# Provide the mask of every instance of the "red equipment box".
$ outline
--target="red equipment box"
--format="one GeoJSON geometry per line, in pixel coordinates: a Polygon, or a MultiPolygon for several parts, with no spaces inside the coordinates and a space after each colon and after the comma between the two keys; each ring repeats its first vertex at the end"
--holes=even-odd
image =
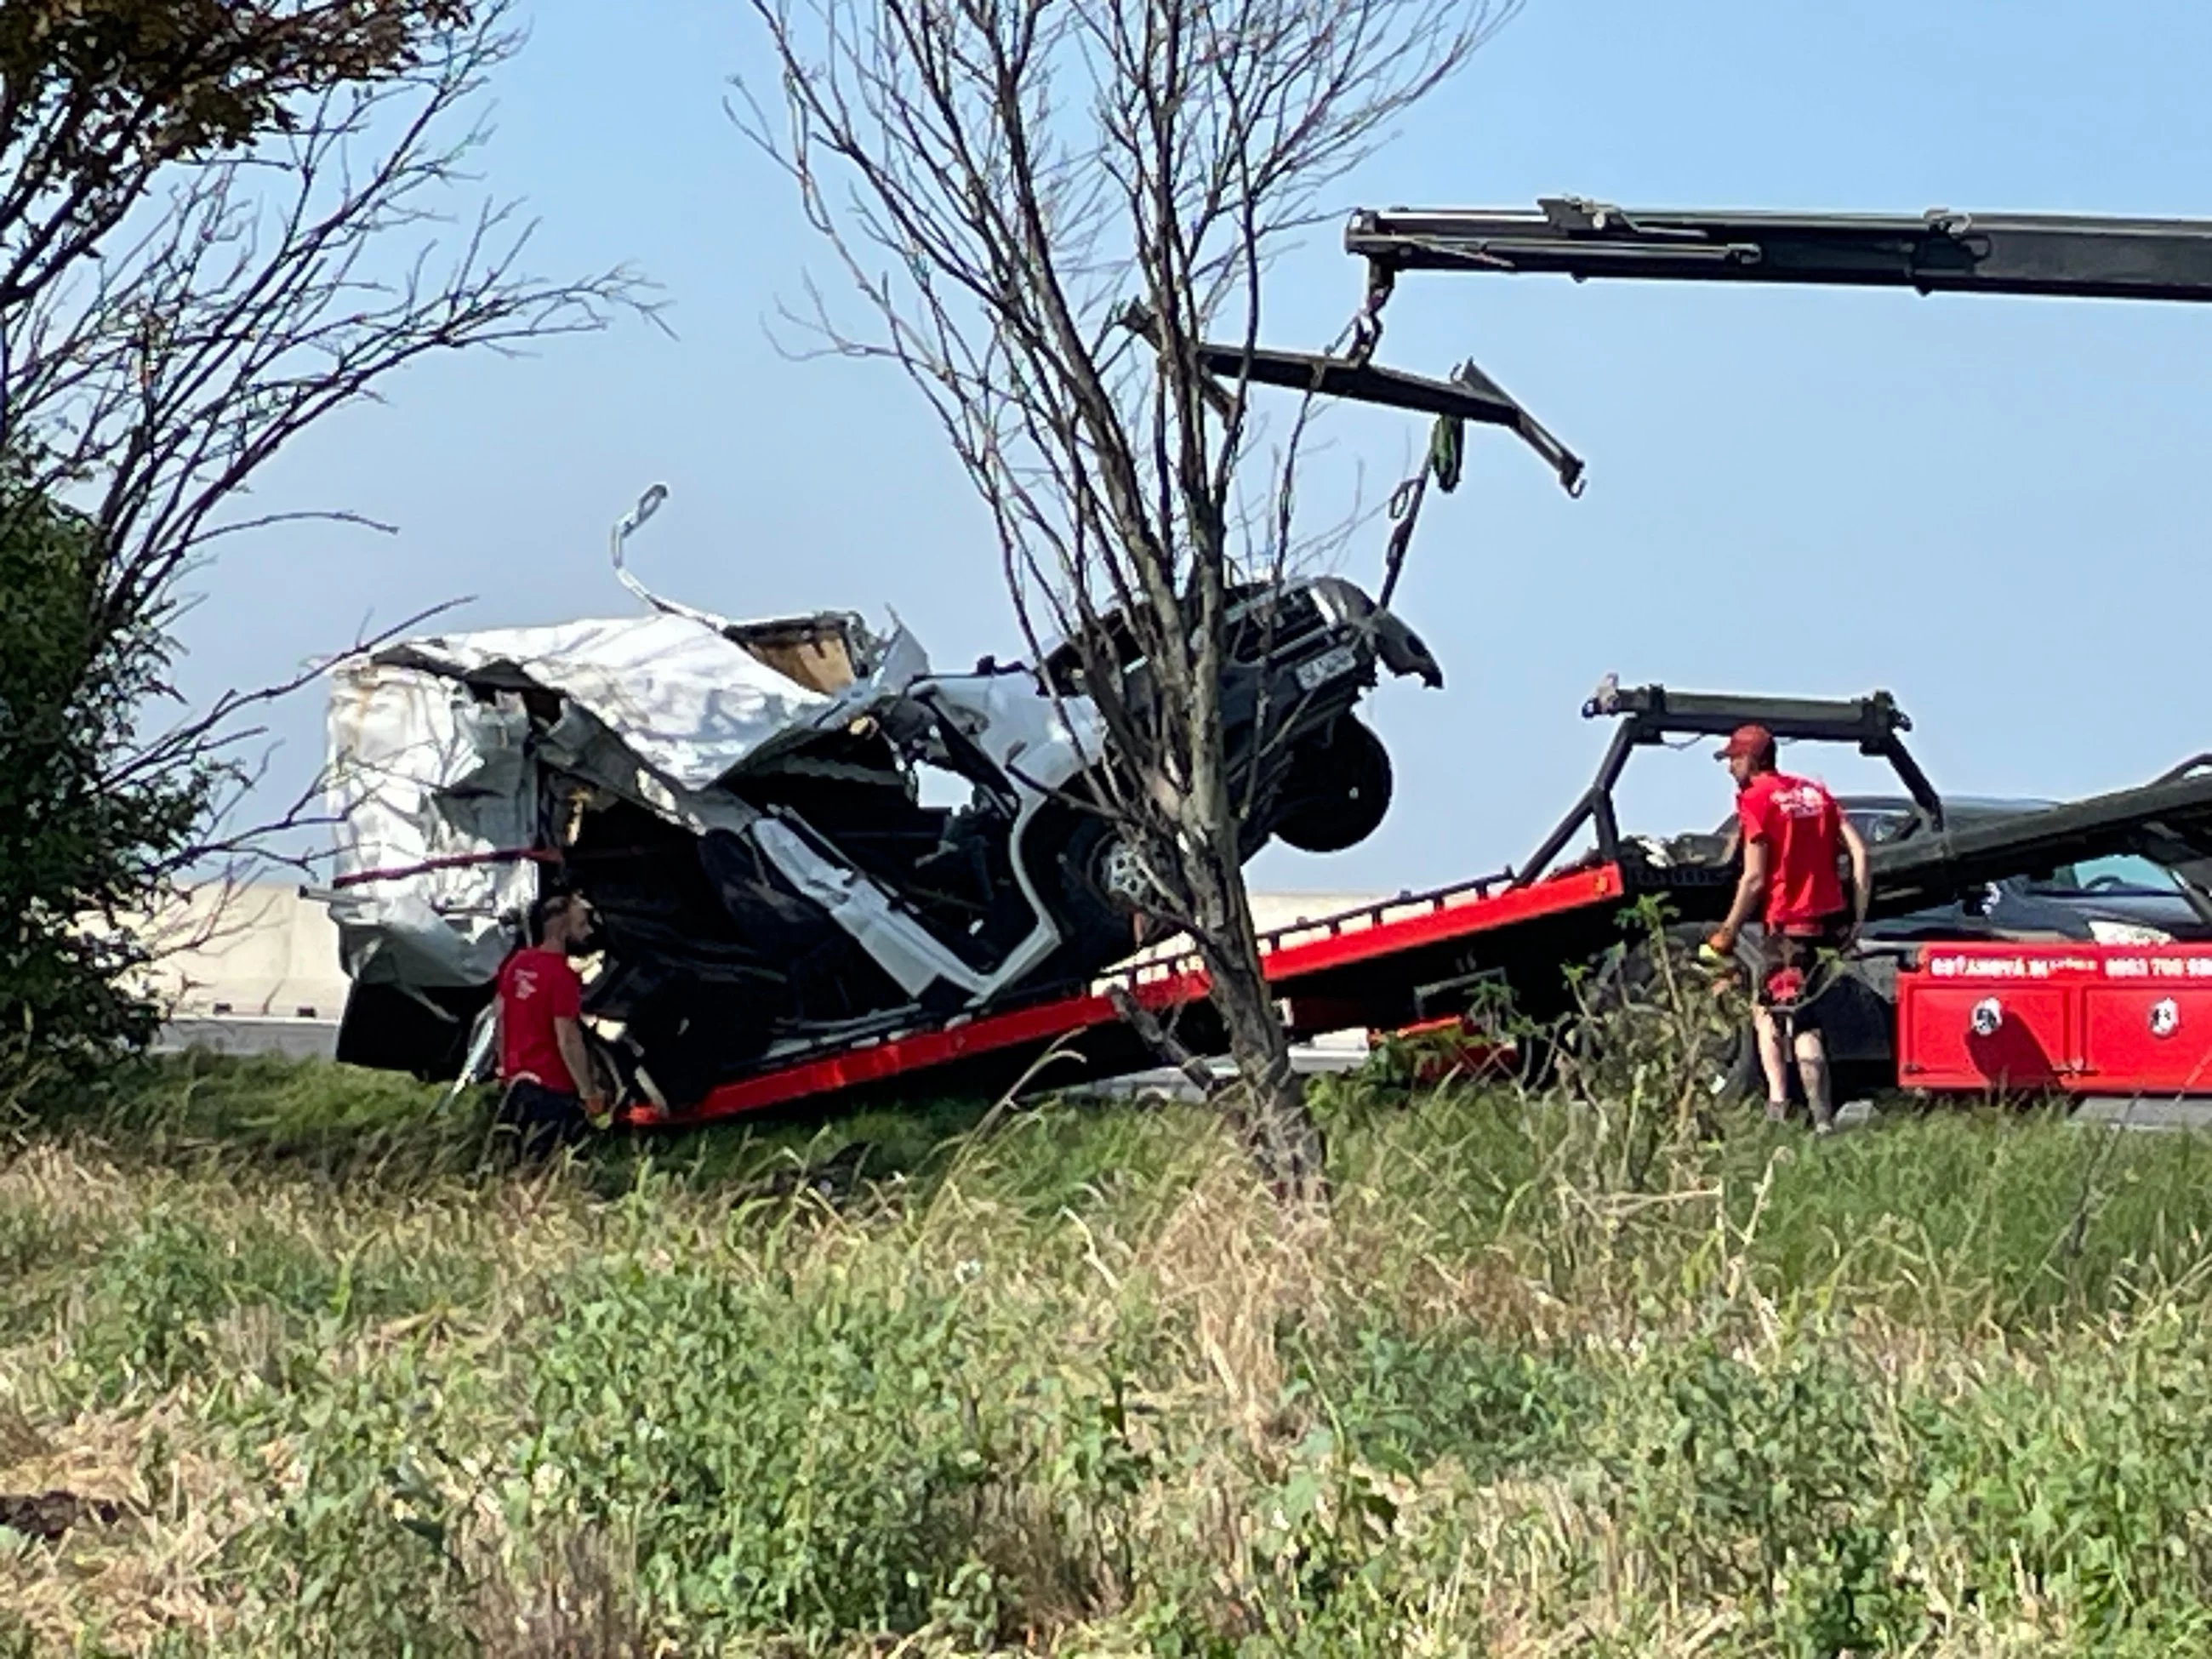
{"type": "Polygon", "coordinates": [[[1897,1048],[1899,1081],[1904,1087],[1931,1091],[2057,1090],[2093,1094],[2212,1094],[2212,945],[1929,945],[1899,975],[1897,1048]]]}

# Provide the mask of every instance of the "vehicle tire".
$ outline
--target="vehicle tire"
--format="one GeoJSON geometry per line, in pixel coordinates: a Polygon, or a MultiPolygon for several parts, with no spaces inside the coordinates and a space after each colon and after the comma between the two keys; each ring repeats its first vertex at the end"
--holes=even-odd
{"type": "Polygon", "coordinates": [[[1142,904],[1142,874],[1133,867],[1127,844],[1118,826],[1103,817],[1085,814],[1076,820],[1052,860],[1054,908],[1066,937],[1035,977],[1038,983],[1084,982],[1136,950],[1134,919],[1142,904]]]}
{"type": "MultiPolygon", "coordinates": [[[[1568,1042],[1584,1062],[1595,1059],[1607,1037],[1607,1020],[1620,1009],[1650,994],[1658,973],[1650,941],[1638,939],[1610,954],[1597,965],[1590,995],[1591,1020],[1569,1033],[1568,1042]]],[[[1747,1020],[1703,1035],[1688,1060],[1711,1099],[1717,1103],[1764,1097],[1765,1085],[1754,1031],[1747,1020]]],[[[1671,941],[1679,948],[1691,951],[1705,936],[1702,927],[1676,925],[1666,930],[1671,941]]]]}
{"type": "Polygon", "coordinates": [[[1715,1101],[1729,1103],[1764,1099],[1765,1083],[1754,1030],[1748,1022],[1736,1026],[1731,1042],[1716,1044],[1708,1057],[1711,1068],[1711,1091],[1715,1101]]]}
{"type": "Polygon", "coordinates": [[[1320,738],[1299,745],[1284,793],[1284,806],[1273,826],[1273,833],[1288,845],[1312,854],[1342,851],[1366,839],[1381,824],[1391,799],[1393,780],[1388,752],[1378,736],[1348,714],[1336,720],[1320,738]]]}

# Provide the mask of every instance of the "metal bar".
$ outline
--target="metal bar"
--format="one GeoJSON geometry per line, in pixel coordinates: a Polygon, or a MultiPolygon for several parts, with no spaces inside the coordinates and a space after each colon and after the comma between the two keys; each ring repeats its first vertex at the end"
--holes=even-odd
{"type": "Polygon", "coordinates": [[[1295,352],[1227,346],[1201,342],[1197,349],[1201,364],[1212,374],[1343,400],[1369,404],[1501,427],[1513,431],[1553,470],[1563,489],[1578,494],[1586,464],[1474,364],[1463,362],[1452,379],[1442,380],[1348,359],[1295,352]]]}
{"type": "Polygon", "coordinates": [[[1597,790],[1586,791],[1531,857],[1513,884],[1516,888],[1524,888],[1541,878],[1553,860],[1563,851],[1576,832],[1595,815],[1598,796],[1597,790]]]}
{"type": "Polygon", "coordinates": [[[1634,749],[1680,736],[1723,736],[1747,724],[1762,724],[1778,738],[1855,743],[1866,754],[1887,759],[1937,830],[1943,823],[1941,799],[1897,734],[1911,727],[1910,719],[1886,690],[1853,700],[1819,700],[1680,692],[1657,684],[1623,689],[1610,678],[1583,706],[1583,717],[1621,720],[1592,785],[1522,868],[1514,884],[1523,887],[1541,876],[1586,821],[1595,823],[1599,855],[1611,863],[1620,858],[1619,830],[1612,794],[1634,749]]]}
{"type": "MultiPolygon", "coordinates": [[[[1194,347],[1200,366],[1217,380],[1240,381],[1504,428],[1514,432],[1545,460],[1571,495],[1579,492],[1586,465],[1491,378],[1471,362],[1462,363],[1449,380],[1440,380],[1378,366],[1361,359],[1198,341],[1194,347]]],[[[1132,305],[1119,318],[1121,325],[1157,345],[1157,319],[1142,307],[1132,305]]],[[[1216,401],[1225,407],[1229,396],[1224,389],[1216,401]]]]}
{"type": "Polygon", "coordinates": [[[535,848],[508,848],[434,858],[410,866],[380,868],[354,872],[335,878],[329,885],[334,890],[382,881],[403,879],[433,872],[493,864],[526,861],[556,864],[564,860],[561,853],[535,848]]]}
{"type": "Polygon", "coordinates": [[[1627,717],[1644,743],[1657,743],[1671,736],[1725,736],[1743,724],[1762,724],[1778,738],[1858,743],[1869,756],[1884,754],[1895,732],[1911,729],[1911,720],[1886,690],[1853,700],[1820,700],[1685,692],[1656,684],[1624,689],[1608,682],[1583,707],[1584,718],[1627,717]]]}
{"type": "Polygon", "coordinates": [[[2148,835],[2212,827],[2212,775],[2197,775],[2003,817],[1950,827],[1930,835],[1916,835],[1872,850],[1871,865],[1875,915],[1907,915],[1987,883],[2132,849],[2148,835]]]}
{"type": "Polygon", "coordinates": [[[1945,824],[1944,810],[1936,789],[1899,738],[1893,735],[1882,744],[1881,751],[1905,785],[1910,795],[1927,815],[1930,823],[1940,830],[1945,824]]]}
{"type": "Polygon", "coordinates": [[[1597,852],[1600,857],[1609,862],[1617,860],[1620,851],[1620,835],[1616,813],[1611,791],[1607,789],[1595,793],[1593,804],[1592,822],[1597,852]]]}
{"type": "MultiPolygon", "coordinates": [[[[1612,816],[1611,793],[1639,739],[1633,727],[1625,725],[1617,729],[1591,786],[1509,882],[1510,888],[1525,888],[1540,878],[1583,823],[1595,818],[1602,804],[1609,819],[1612,816]]],[[[1585,715],[1591,714],[1591,705],[1585,705],[1585,715]]],[[[1617,825],[1613,837],[1617,846],[1617,825]]]]}
{"type": "Polygon", "coordinates": [[[1346,249],[1385,273],[1417,270],[1565,274],[1574,277],[1905,288],[1920,293],[1964,292],[2197,302],[2212,301],[2212,221],[1953,212],[1943,209],[1913,216],[1717,210],[1630,210],[1577,198],[1540,198],[1537,210],[1362,210],[1353,215],[1345,233],[1346,249]]]}

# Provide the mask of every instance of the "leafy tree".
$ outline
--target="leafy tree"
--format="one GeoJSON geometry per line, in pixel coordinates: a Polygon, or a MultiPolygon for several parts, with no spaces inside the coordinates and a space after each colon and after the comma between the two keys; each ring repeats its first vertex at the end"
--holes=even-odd
{"type": "Polygon", "coordinates": [[[152,1031],[155,1010],[127,983],[145,948],[121,923],[162,865],[191,840],[206,813],[211,775],[193,773],[111,777],[112,759],[132,744],[139,710],[158,685],[167,653],[155,634],[106,635],[96,626],[100,562],[91,523],[28,488],[20,459],[0,466],[0,1061],[64,1063],[94,1058],[117,1043],[142,1041],[152,1031]]]}
{"type": "Polygon", "coordinates": [[[467,166],[484,132],[470,112],[489,76],[520,44],[501,0],[10,0],[0,8],[0,554],[5,563],[0,802],[3,800],[0,1009],[19,1060],[65,1060],[149,1030],[149,1012],[121,986],[143,950],[112,925],[154,904],[210,852],[244,844],[236,829],[216,831],[246,774],[235,762],[240,717],[268,693],[248,690],[157,723],[181,578],[223,538],[267,526],[241,504],[259,471],[299,434],[424,356],[599,328],[643,296],[625,271],[546,282],[522,268],[529,230],[507,204],[475,199],[467,166]]]}

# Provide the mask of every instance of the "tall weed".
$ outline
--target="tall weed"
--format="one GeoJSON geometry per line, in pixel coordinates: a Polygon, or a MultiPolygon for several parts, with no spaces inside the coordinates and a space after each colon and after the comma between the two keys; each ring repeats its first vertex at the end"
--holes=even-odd
{"type": "Polygon", "coordinates": [[[2212,1423],[2204,1146],[2189,1136],[2090,1137],[2048,1114],[1892,1114],[1819,1145],[1715,1100],[1703,1045],[1720,1006],[1656,916],[1644,916],[1640,964],[1585,991],[1589,1030],[1560,1031],[1553,1076],[1407,1091],[1379,1076],[1325,1087],[1337,1193],[1329,1217],[1283,1217],[1203,1112],[1024,1107],[971,1134],[981,1106],[582,1147],[572,1160],[524,1171],[489,1155],[474,1105],[332,1068],[193,1060],[147,1068],[0,1150],[0,1492],[83,1492],[120,1506],[53,1540],[0,1529],[0,1638],[41,1651],[541,1653],[761,1652],[1985,1654],[2172,1652],[2212,1648],[2212,1423]]]}

